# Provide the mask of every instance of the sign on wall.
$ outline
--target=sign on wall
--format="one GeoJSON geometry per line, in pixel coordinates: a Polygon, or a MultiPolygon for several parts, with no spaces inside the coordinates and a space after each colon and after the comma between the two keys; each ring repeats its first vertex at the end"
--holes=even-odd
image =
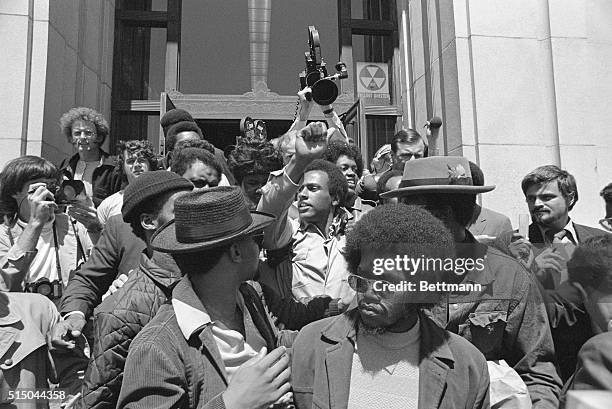
{"type": "Polygon", "coordinates": [[[373,102],[383,104],[388,104],[390,100],[389,89],[389,85],[388,64],[384,63],[356,62],[357,84],[357,91],[359,98],[373,102]]]}

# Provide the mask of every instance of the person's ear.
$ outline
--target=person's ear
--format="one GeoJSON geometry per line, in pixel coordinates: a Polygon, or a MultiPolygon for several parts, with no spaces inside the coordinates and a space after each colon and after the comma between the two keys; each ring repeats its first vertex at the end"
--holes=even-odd
{"type": "Polygon", "coordinates": [[[335,195],[332,199],[332,206],[338,206],[340,203],[340,201],[337,195],[335,195]]]}
{"type": "Polygon", "coordinates": [[[235,263],[241,263],[242,261],[242,250],[240,245],[239,242],[235,242],[230,245],[228,252],[231,261],[235,263]]]}
{"type": "Polygon", "coordinates": [[[572,209],[576,202],[575,195],[573,192],[569,194],[567,198],[567,205],[568,209],[572,209]]]}
{"type": "Polygon", "coordinates": [[[157,225],[157,221],[152,215],[147,213],[144,213],[140,215],[140,221],[141,227],[145,230],[156,230],[159,226],[157,225]]]}

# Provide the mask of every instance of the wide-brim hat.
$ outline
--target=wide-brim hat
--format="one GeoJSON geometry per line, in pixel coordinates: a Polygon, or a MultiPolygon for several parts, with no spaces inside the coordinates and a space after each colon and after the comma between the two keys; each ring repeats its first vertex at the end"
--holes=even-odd
{"type": "Polygon", "coordinates": [[[477,194],[491,191],[496,188],[494,185],[484,186],[474,186],[470,170],[469,162],[465,157],[451,156],[438,156],[406,161],[401,183],[397,189],[387,192],[381,194],[380,197],[385,198],[397,197],[415,194],[439,193],[458,194],[477,194]]]}
{"type": "Polygon", "coordinates": [[[154,250],[166,253],[188,253],[220,246],[241,237],[261,230],[272,223],[276,217],[263,212],[249,211],[246,201],[240,188],[233,186],[223,186],[189,193],[177,198],[174,205],[175,219],[166,223],[156,231],[151,240],[151,245],[154,250]]]}

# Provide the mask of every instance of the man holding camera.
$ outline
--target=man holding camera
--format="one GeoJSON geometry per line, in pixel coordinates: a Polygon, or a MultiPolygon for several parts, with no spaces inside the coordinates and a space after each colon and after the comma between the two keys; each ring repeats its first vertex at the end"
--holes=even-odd
{"type": "MultiPolygon", "coordinates": [[[[75,270],[88,255],[93,246],[90,235],[84,226],[63,213],[57,213],[56,195],[59,189],[59,171],[53,164],[42,158],[34,156],[23,156],[8,163],[0,175],[0,206],[4,219],[0,231],[0,291],[23,292],[23,291],[45,295],[57,306],[65,289],[75,270]]],[[[55,364],[61,388],[67,388],[70,394],[76,394],[80,388],[80,381],[77,376],[78,372],[84,370],[87,365],[87,358],[80,352],[75,351],[60,358],[55,354],[55,364]]],[[[82,347],[83,338],[74,341],[82,347]]],[[[9,312],[17,306],[9,307],[9,312]]]]}
{"type": "Polygon", "coordinates": [[[46,160],[35,156],[23,156],[8,163],[0,176],[0,202],[5,220],[0,231],[0,244],[1,270],[0,291],[25,291],[42,293],[57,303],[73,272],[86,257],[93,246],[93,242],[86,228],[63,213],[54,213],[59,208],[55,201],[55,196],[59,188],[59,173],[56,167],[46,160]]]}

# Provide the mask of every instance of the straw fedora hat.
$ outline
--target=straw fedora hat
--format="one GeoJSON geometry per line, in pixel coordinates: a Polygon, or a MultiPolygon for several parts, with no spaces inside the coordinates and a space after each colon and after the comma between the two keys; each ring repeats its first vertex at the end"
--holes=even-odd
{"type": "Polygon", "coordinates": [[[175,210],[175,219],[166,223],[152,236],[151,245],[157,251],[168,253],[188,253],[219,246],[241,237],[258,231],[269,225],[275,220],[274,216],[261,212],[249,211],[242,192],[240,188],[233,186],[213,187],[203,191],[191,192],[177,198],[174,206],[175,210]]]}
{"type": "Polygon", "coordinates": [[[452,156],[437,156],[427,158],[417,159],[406,162],[401,182],[398,189],[383,193],[379,196],[386,198],[397,197],[414,194],[439,193],[464,194],[477,194],[492,191],[495,187],[494,185],[484,186],[474,186],[468,160],[464,157],[452,156]]]}

